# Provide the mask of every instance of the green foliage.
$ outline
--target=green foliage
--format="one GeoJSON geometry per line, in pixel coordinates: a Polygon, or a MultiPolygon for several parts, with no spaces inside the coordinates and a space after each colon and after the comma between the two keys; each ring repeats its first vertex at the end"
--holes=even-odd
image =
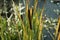
{"type": "MultiPolygon", "coordinates": [[[[56,40],[54,39],[55,37],[53,37],[53,35],[50,33],[49,28],[50,27],[50,24],[53,23],[50,21],[51,23],[48,22],[44,22],[45,20],[42,20],[43,19],[42,17],[43,17],[43,14],[42,13],[43,13],[42,11],[44,11],[43,9],[40,9],[40,8],[37,9],[36,7],[36,5],[34,5],[34,7],[35,8],[33,13],[34,13],[32,17],[32,21],[31,22],[32,22],[32,29],[30,29],[29,20],[28,20],[28,10],[27,11],[28,7],[26,7],[26,13],[25,13],[24,19],[23,19],[23,22],[21,18],[21,16],[18,9],[18,6],[17,5],[15,5],[14,1],[12,1],[13,3],[12,5],[13,6],[13,10],[14,10],[14,15],[17,16],[17,18],[12,18],[10,19],[10,22],[9,21],[7,22],[7,19],[6,19],[0,16],[0,38],[1,40],[41,40],[41,39],[44,39],[42,38],[44,34],[43,34],[43,30],[46,29],[49,33],[53,40],[56,40]],[[8,26],[8,22],[11,24],[8,26]],[[45,28],[44,25],[48,25],[45,28]],[[15,13],[17,14],[15,15],[15,13]],[[41,29],[42,26],[42,29],[41,29]],[[40,35],[42,35],[40,36],[40,35]],[[42,13],[41,12],[42,12],[42,13]],[[42,14],[42,15],[41,14],[42,14]]],[[[28,2],[26,6],[28,6],[28,2]]],[[[37,4],[37,2],[34,3],[37,4]]],[[[37,0],[34,0],[37,1],[37,0]]],[[[44,8],[44,7],[43,7],[44,8]]]]}

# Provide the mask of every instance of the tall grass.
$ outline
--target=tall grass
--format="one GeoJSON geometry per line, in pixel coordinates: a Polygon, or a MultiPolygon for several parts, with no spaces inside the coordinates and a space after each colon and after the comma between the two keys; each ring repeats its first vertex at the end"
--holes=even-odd
{"type": "MultiPolygon", "coordinates": [[[[28,13],[29,5],[29,1],[31,0],[24,0],[26,1],[26,5],[25,14],[24,20],[22,20],[21,15],[18,9],[18,7],[14,2],[13,0],[12,1],[13,4],[12,4],[14,12],[15,18],[12,23],[11,19],[10,22],[11,20],[10,25],[9,27],[8,25],[8,28],[6,27],[7,25],[8,24],[6,19],[3,19],[0,15],[0,29],[1,31],[0,32],[1,40],[42,40],[43,32],[43,13],[45,8],[44,7],[46,3],[46,0],[45,0],[43,5],[41,11],[37,9],[38,0],[34,0],[34,9],[32,8],[30,8],[30,15],[31,19],[32,29],[30,29],[30,25],[28,16],[29,12],[28,13]],[[33,16],[32,14],[32,10],[34,10],[33,12],[33,16]],[[9,29],[9,28],[10,26],[11,28],[9,29]],[[7,31],[6,29],[7,29],[9,30],[7,31]],[[22,31],[22,32],[19,31],[23,30],[22,31]],[[37,10],[38,10],[38,11],[37,12],[37,10]],[[38,17],[39,17],[39,18],[38,19],[38,17]],[[18,22],[18,20],[19,20],[19,21],[18,22]],[[14,22],[14,23],[13,24],[13,22],[14,22]]],[[[58,20],[58,24],[56,29],[54,30],[56,30],[55,35],[55,39],[57,37],[59,25],[60,23],[58,20]]],[[[53,36],[52,36],[50,32],[49,32],[53,40],[55,40],[53,36]]],[[[47,29],[47,28],[46,27],[46,29],[47,29]]],[[[59,37],[58,38],[59,40],[59,37]]]]}
{"type": "Polygon", "coordinates": [[[59,36],[58,37],[57,40],[60,40],[60,33],[58,31],[60,27],[59,24],[60,26],[60,18],[59,16],[58,23],[56,28],[55,37],[59,36]]]}

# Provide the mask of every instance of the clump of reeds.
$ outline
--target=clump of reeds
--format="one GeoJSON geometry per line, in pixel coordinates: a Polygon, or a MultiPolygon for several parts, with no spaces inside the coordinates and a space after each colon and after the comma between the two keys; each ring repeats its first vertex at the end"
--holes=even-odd
{"type": "MultiPolygon", "coordinates": [[[[0,31],[1,40],[42,40],[42,35],[43,35],[43,32],[42,31],[43,31],[43,12],[44,12],[44,6],[45,6],[46,0],[44,2],[43,6],[41,10],[39,10],[37,9],[38,0],[34,0],[34,9],[33,9],[34,11],[33,11],[33,16],[32,16],[32,8],[30,8],[31,24],[32,24],[32,29],[30,29],[30,23],[29,22],[28,14],[29,14],[28,9],[29,9],[29,6],[28,5],[29,5],[29,2],[30,0],[25,0],[26,1],[25,17],[24,17],[24,20],[22,20],[21,15],[18,9],[18,6],[14,3],[14,1],[12,0],[12,2],[13,4],[12,4],[12,7],[13,7],[14,13],[13,13],[15,17],[14,20],[9,19],[10,20],[10,22],[8,21],[8,23],[7,23],[7,20],[6,19],[3,20],[2,17],[0,17],[0,29],[1,31],[0,31]],[[9,23],[10,25],[8,26],[8,28],[7,28],[7,24],[9,23]],[[38,17],[40,17],[38,18],[38,17]],[[7,30],[7,29],[9,29],[7,30]],[[37,11],[36,10],[37,10],[37,11]]],[[[57,30],[58,30],[58,25],[56,29],[56,34],[55,37],[56,37],[58,32],[57,30]]],[[[53,40],[55,40],[54,37],[51,35],[51,33],[49,32],[53,40]]],[[[59,23],[58,24],[59,25],[59,23]]],[[[47,28],[46,28],[47,29],[47,28]]]]}

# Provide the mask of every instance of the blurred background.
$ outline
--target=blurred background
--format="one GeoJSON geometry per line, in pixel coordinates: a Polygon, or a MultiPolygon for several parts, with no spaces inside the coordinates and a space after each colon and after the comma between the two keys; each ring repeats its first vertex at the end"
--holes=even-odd
{"type": "MultiPolygon", "coordinates": [[[[29,0],[29,3],[28,0],[0,0],[0,40],[34,40],[39,40],[38,37],[39,30],[37,29],[39,29],[36,22],[36,24],[35,24],[37,17],[38,17],[39,20],[40,17],[40,15],[42,11],[40,10],[43,10],[44,7],[43,15],[42,13],[42,17],[43,21],[42,19],[43,23],[42,28],[43,26],[42,35],[41,33],[42,37],[41,35],[41,40],[57,40],[57,36],[59,36],[55,34],[56,30],[56,29],[58,26],[57,27],[58,23],[58,19],[60,15],[60,0],[42,0],[38,0],[38,3],[37,0],[33,1],[35,0],[29,0]],[[31,7],[33,10],[35,10],[34,6],[35,7],[34,3],[35,5],[35,2],[37,2],[36,11],[35,15],[37,12],[38,16],[32,16],[34,17],[32,17],[33,22],[32,20],[33,23],[31,23],[32,27],[32,31],[29,30],[29,22],[32,22],[29,20],[28,22],[28,19],[31,19],[26,15],[24,14],[29,13],[29,12],[31,7]],[[27,35],[28,39],[23,39],[25,38],[24,33],[26,30],[27,32],[26,36],[27,34],[28,36],[27,35]],[[18,18],[20,17],[16,15],[20,15],[21,18],[21,19],[20,19],[18,18]],[[26,10],[28,9],[29,10],[27,13],[26,10]],[[21,20],[22,19],[23,20],[23,24],[21,20]],[[24,32],[24,30],[25,26],[26,28],[24,32]],[[23,25],[24,23],[24,27],[23,29],[23,25]],[[31,39],[30,39],[30,35],[31,35],[31,39]],[[27,6],[28,4],[28,8],[25,7],[27,7],[27,6]],[[44,2],[46,1],[46,3],[44,2]],[[16,26],[17,24],[17,28],[16,26]],[[27,19],[27,17],[28,17],[28,18],[27,19]],[[34,18],[35,18],[35,19],[34,20],[34,18]]],[[[32,11],[32,15],[33,13],[34,11],[32,11]]],[[[30,17],[31,17],[31,16],[30,15],[30,17]]],[[[40,22],[41,21],[39,21],[39,22],[40,22]]],[[[41,22],[41,24],[42,24],[42,23],[41,22]]],[[[39,25],[40,25],[40,24],[39,23],[39,25]]],[[[58,34],[58,33],[57,32],[57,34],[58,34]]]]}

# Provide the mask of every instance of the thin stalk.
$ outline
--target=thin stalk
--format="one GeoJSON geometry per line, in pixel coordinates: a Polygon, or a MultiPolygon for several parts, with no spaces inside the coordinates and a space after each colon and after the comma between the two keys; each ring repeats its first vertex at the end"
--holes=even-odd
{"type": "Polygon", "coordinates": [[[59,26],[60,22],[60,17],[57,24],[57,27],[54,29],[56,30],[55,35],[55,39],[57,37],[58,33],[59,26]]]}
{"type": "Polygon", "coordinates": [[[25,26],[21,18],[20,13],[18,13],[18,17],[22,24],[23,32],[23,40],[28,40],[28,37],[25,26]]]}
{"type": "Polygon", "coordinates": [[[26,19],[28,23],[28,30],[30,27],[29,23],[28,12],[28,8],[29,0],[26,0],[26,12],[25,10],[26,19]]]}
{"type": "MultiPolygon", "coordinates": [[[[38,13],[36,11],[38,0],[35,0],[34,3],[33,15],[32,17],[37,16],[36,14],[38,13]]],[[[35,24],[37,23],[33,23],[34,21],[33,19],[32,21],[32,26],[35,24]]],[[[35,27],[33,28],[35,29],[35,27]]],[[[37,21],[37,20],[36,19],[36,21],[37,21]]],[[[36,30],[34,30],[34,31],[35,31],[36,30]]]]}
{"type": "MultiPolygon", "coordinates": [[[[23,22],[21,17],[20,12],[17,11],[18,14],[17,15],[19,20],[21,21],[23,30],[23,40],[28,40],[28,37],[25,26],[23,22]]],[[[18,11],[18,8],[17,9],[18,11]]]]}
{"type": "MultiPolygon", "coordinates": [[[[36,10],[37,8],[38,0],[34,0],[34,5],[33,12],[33,16],[32,17],[36,16],[34,17],[36,17],[35,20],[36,21],[35,24],[33,19],[32,21],[32,26],[34,27],[34,32],[38,32],[37,31],[37,27],[38,23],[38,14],[36,10]],[[35,26],[33,26],[33,25],[34,25],[35,26]]],[[[32,37],[38,36],[36,35],[32,37]]],[[[35,39],[37,39],[36,37],[35,39]]],[[[34,34],[35,34],[36,33],[34,33],[34,34]]]]}
{"type": "Polygon", "coordinates": [[[59,32],[58,39],[59,40],[60,40],[60,34],[59,32]]]}
{"type": "MultiPolygon", "coordinates": [[[[28,16],[29,12],[28,11],[29,0],[26,0],[26,11],[24,12],[26,12],[25,16],[26,14],[26,19],[28,23],[28,31],[30,32],[29,35],[28,39],[31,40],[32,40],[32,34],[31,36],[32,30],[30,29],[30,25],[28,16]]],[[[32,23],[32,7],[29,11],[30,11],[30,15],[31,25],[32,23]]]]}
{"type": "Polygon", "coordinates": [[[39,23],[40,21],[39,28],[38,40],[42,40],[42,36],[41,38],[42,35],[42,31],[43,27],[42,28],[43,24],[42,17],[44,11],[44,7],[46,2],[46,0],[45,0],[43,6],[40,16],[40,20],[39,23]]]}
{"type": "MultiPolygon", "coordinates": [[[[0,35],[2,40],[4,40],[4,36],[3,33],[4,35],[3,31],[3,27],[1,23],[0,24],[0,35]]],[[[2,17],[0,15],[0,22],[2,22],[2,17]]]]}
{"type": "Polygon", "coordinates": [[[42,14],[44,10],[44,8],[43,8],[41,13],[40,18],[39,30],[39,34],[38,37],[39,35],[38,40],[41,40],[42,30],[43,26],[42,28],[42,14]]]}
{"type": "Polygon", "coordinates": [[[35,0],[34,3],[34,12],[33,12],[35,15],[37,5],[38,1],[39,0],[35,0]]]}
{"type": "MultiPolygon", "coordinates": [[[[32,23],[32,8],[30,8],[30,13],[31,25],[32,23]]],[[[29,40],[32,40],[32,30],[30,30],[30,36],[29,40]]]]}
{"type": "Polygon", "coordinates": [[[58,36],[58,40],[60,40],[60,14],[59,16],[59,26],[58,33],[59,31],[58,36]]]}
{"type": "Polygon", "coordinates": [[[3,34],[3,28],[1,28],[1,36],[2,40],[4,40],[4,34],[3,36],[4,32],[3,34]]]}

